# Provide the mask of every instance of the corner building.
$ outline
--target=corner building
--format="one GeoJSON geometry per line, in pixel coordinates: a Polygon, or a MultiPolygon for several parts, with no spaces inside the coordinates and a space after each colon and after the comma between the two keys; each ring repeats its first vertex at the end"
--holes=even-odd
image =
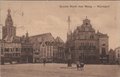
{"type": "MultiPolygon", "coordinates": [[[[81,26],[77,26],[77,27],[73,32],[69,30],[67,34],[67,39],[66,46],[67,50],[70,50],[72,62],[81,61],[79,62],[90,63],[100,63],[107,62],[108,58],[107,56],[108,54],[108,35],[106,34],[101,33],[98,31],[96,32],[94,28],[92,26],[89,19],[87,19],[87,18],[83,20],[83,24],[81,26]]],[[[70,18],[67,20],[70,21],[70,18]]],[[[70,23],[67,24],[70,26],[70,23]]]]}

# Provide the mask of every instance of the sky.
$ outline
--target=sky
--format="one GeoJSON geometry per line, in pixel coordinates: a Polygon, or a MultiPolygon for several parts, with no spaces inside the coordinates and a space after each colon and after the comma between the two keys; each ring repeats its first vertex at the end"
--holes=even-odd
{"type": "Polygon", "coordinates": [[[76,27],[81,25],[83,20],[87,17],[90,20],[93,27],[96,31],[98,30],[103,33],[108,34],[109,38],[109,48],[113,48],[113,49],[120,46],[120,8],[119,10],[120,5],[120,1],[115,1],[117,2],[111,1],[1,1],[0,4],[0,24],[5,25],[5,21],[7,14],[7,10],[10,9],[11,9],[11,13],[14,24],[17,28],[17,35],[20,36],[21,36],[27,32],[28,32],[30,36],[36,35],[44,33],[52,33],[52,34],[55,38],[58,36],[62,38],[64,42],[66,41],[68,28],[68,24],[67,19],[69,15],[71,18],[71,24],[70,28],[72,31],[77,28],[76,27]],[[92,9],[91,7],[92,5],[92,9]],[[85,7],[86,6],[88,7],[85,7]]]}

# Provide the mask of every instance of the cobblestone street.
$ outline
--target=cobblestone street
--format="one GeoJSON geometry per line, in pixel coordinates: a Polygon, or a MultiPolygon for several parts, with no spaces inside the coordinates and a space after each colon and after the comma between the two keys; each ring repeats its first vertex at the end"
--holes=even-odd
{"type": "Polygon", "coordinates": [[[11,64],[1,65],[1,77],[120,77],[120,66],[118,65],[85,65],[84,71],[77,70],[75,65],[72,65],[74,66],[68,68],[66,64],[62,64],[48,63],[48,65],[47,63],[44,67],[43,64],[17,64],[9,65],[11,64]]]}

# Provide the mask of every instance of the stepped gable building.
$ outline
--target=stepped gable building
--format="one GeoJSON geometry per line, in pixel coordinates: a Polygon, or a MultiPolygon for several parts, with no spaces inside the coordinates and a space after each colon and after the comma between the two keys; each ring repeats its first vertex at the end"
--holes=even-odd
{"type": "Polygon", "coordinates": [[[67,38],[66,47],[68,52],[69,50],[69,54],[70,52],[72,62],[75,62],[79,60],[79,61],[87,63],[94,63],[107,62],[108,58],[108,38],[109,38],[107,34],[104,34],[98,31],[97,33],[94,28],[93,28],[91,23],[89,19],[87,18],[86,17],[83,21],[83,24],[79,26],[77,26],[77,28],[72,32],[70,29],[70,23],[71,21],[69,16],[68,21],[68,29],[67,38]]]}
{"type": "Polygon", "coordinates": [[[36,62],[43,62],[43,61],[45,58],[47,62],[53,62],[53,59],[54,53],[56,50],[54,44],[55,40],[51,33],[44,33],[46,34],[42,34],[33,36],[30,37],[30,40],[33,45],[33,61],[36,62]]]}

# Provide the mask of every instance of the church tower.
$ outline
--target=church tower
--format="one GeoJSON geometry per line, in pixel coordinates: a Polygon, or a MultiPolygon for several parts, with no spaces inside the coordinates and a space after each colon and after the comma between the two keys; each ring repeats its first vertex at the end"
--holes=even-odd
{"type": "Polygon", "coordinates": [[[8,11],[7,17],[5,21],[5,26],[3,28],[3,39],[7,39],[8,40],[15,37],[16,35],[16,27],[13,26],[13,21],[11,15],[11,10],[9,8],[8,11]]]}

